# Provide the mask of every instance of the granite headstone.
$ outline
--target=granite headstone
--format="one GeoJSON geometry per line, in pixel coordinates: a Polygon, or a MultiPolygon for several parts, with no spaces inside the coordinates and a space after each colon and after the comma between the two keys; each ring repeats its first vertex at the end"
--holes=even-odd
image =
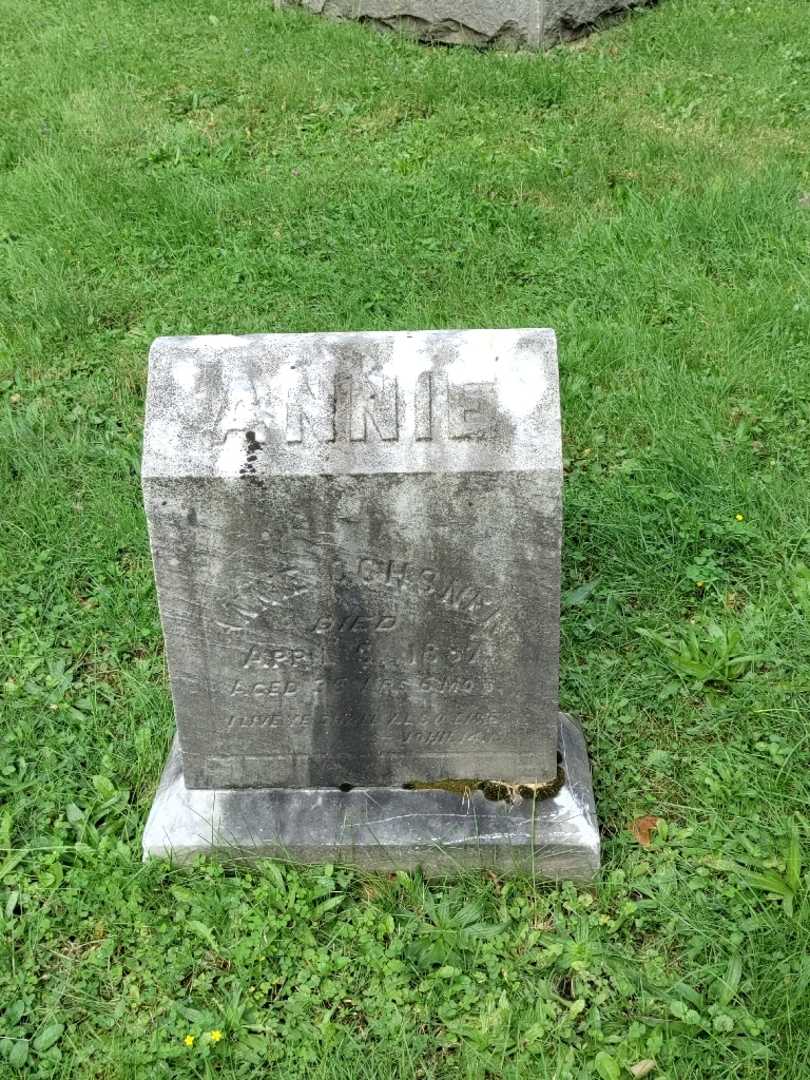
{"type": "MultiPolygon", "coordinates": [[[[559,605],[562,467],[556,345],[553,331],[532,329],[158,338],[151,351],[143,464],[143,485],[179,739],[144,839],[147,854],[182,849],[183,813],[199,814],[209,792],[230,792],[230,818],[217,821],[232,848],[278,853],[281,836],[292,853],[345,851],[328,822],[349,821],[367,792],[407,804],[426,824],[446,797],[458,799],[458,782],[481,796],[487,782],[511,791],[558,793],[560,729],[558,709],[559,605]],[[289,831],[292,812],[299,832],[318,803],[318,842],[289,831]],[[235,819],[273,833],[275,841],[252,842],[235,819]],[[181,787],[184,809],[179,816],[166,804],[181,787]]],[[[423,861],[422,834],[401,839],[406,849],[423,861]]],[[[505,810],[491,803],[485,809],[494,822],[505,810]]],[[[430,826],[432,846],[444,839],[430,826]]]]}

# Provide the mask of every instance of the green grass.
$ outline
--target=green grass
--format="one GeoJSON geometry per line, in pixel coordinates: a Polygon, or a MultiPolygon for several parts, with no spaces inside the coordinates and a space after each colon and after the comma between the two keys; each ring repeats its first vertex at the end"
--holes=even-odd
{"type": "Polygon", "coordinates": [[[627,1067],[648,1058],[670,1079],[806,1077],[810,1072],[810,902],[807,883],[810,672],[810,209],[800,199],[810,188],[810,23],[803,0],[668,0],[577,46],[539,57],[429,48],[293,13],[276,13],[270,0],[177,3],[0,0],[0,708],[0,1076],[115,1077],[630,1077],[627,1067]],[[334,868],[178,869],[139,862],[139,837],[171,736],[172,716],[137,478],[148,344],[159,333],[551,325],[560,338],[567,471],[562,700],[587,726],[604,840],[604,873],[593,891],[482,877],[427,885],[415,876],[370,878],[334,868]],[[664,819],[648,849],[635,842],[628,825],[647,813],[664,819]]]}

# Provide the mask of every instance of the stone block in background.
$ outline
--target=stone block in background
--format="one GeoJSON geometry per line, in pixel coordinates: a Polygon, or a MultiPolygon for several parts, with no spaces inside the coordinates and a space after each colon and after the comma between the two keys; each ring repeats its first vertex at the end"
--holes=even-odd
{"type": "Polygon", "coordinates": [[[358,20],[380,29],[402,32],[425,42],[513,48],[545,48],[582,35],[604,17],[646,4],[650,0],[284,0],[285,6],[298,6],[333,18],[358,20]]]}

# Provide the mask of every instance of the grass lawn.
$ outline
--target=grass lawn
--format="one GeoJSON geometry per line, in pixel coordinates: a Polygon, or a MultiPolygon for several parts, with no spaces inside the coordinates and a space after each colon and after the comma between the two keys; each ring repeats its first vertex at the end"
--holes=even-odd
{"type": "Polygon", "coordinates": [[[652,1058],[655,1078],[797,1078],[810,1076],[810,836],[807,811],[810,738],[810,24],[805,0],[669,0],[575,46],[538,57],[428,48],[249,0],[0,2],[0,1077],[502,1077],[616,1080],[652,1058]],[[604,872],[593,891],[482,876],[449,883],[269,864],[235,873],[206,863],[187,870],[140,862],[139,838],[171,737],[172,720],[138,478],[147,349],[156,334],[462,326],[554,326],[560,339],[566,458],[562,706],[584,718],[604,836],[604,872]],[[645,814],[663,819],[645,847],[629,826],[645,814]]]}

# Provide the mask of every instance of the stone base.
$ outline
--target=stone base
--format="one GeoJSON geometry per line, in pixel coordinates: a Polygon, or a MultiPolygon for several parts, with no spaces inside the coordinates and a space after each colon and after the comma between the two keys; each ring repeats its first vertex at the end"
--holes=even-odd
{"type": "Polygon", "coordinates": [[[166,857],[185,864],[201,853],[227,861],[268,857],[307,863],[327,862],[385,871],[421,868],[428,874],[451,874],[465,868],[491,868],[500,872],[523,871],[551,880],[590,881],[600,866],[600,845],[589,764],[582,730],[568,715],[560,714],[560,750],[566,782],[557,795],[543,800],[489,801],[480,790],[464,796],[441,790],[408,790],[391,788],[317,789],[264,789],[192,790],[185,786],[180,748],[175,738],[143,835],[144,858],[166,857]]]}

